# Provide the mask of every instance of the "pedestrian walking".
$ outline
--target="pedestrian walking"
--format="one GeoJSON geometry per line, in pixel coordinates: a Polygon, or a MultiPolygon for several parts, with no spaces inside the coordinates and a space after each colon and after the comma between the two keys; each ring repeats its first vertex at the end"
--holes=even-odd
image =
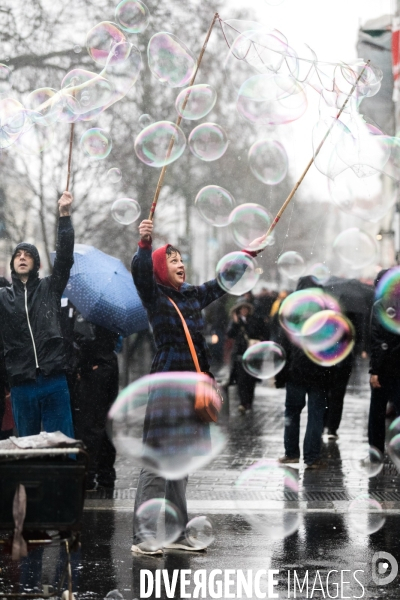
{"type": "MultiPolygon", "coordinates": [[[[131,268],[135,285],[148,315],[157,349],[151,368],[151,373],[174,371],[196,371],[179,314],[168,298],[169,297],[175,302],[182,314],[192,337],[201,370],[211,375],[207,347],[203,333],[204,322],[201,310],[224,294],[216,279],[195,287],[185,282],[185,270],[180,251],[169,244],[163,246],[152,252],[151,236],[153,228],[152,220],[143,220],[139,226],[140,239],[137,251],[133,258],[131,268]]],[[[168,481],[146,469],[142,469],[139,478],[135,502],[134,517],[134,537],[132,551],[144,554],[160,554],[162,550],[153,550],[140,538],[136,514],[142,503],[155,498],[164,498],[176,505],[183,516],[185,527],[188,520],[186,496],[187,477],[179,480],[168,481]]],[[[184,417],[194,439],[199,438],[200,444],[209,434],[209,425],[199,420],[193,406],[193,413],[184,417]]],[[[143,438],[143,442],[156,440],[159,429],[159,416],[147,412],[143,438]]],[[[187,550],[204,550],[202,546],[194,548],[185,537],[183,530],[175,543],[165,547],[187,550]]]]}
{"type": "Polygon", "coordinates": [[[0,330],[3,344],[8,382],[10,386],[13,415],[19,436],[40,434],[42,424],[45,431],[52,432],[59,430],[70,437],[74,436],[68,387],[65,375],[65,353],[60,321],[61,297],[68,280],[73,261],[74,234],[70,214],[72,195],[65,191],[58,202],[59,216],[56,255],[52,275],[39,279],[40,256],[36,246],[25,242],[18,244],[13,252],[10,265],[12,276],[11,286],[0,289],[0,330]]]}
{"type": "Polygon", "coordinates": [[[244,369],[243,364],[243,355],[250,346],[260,341],[266,340],[268,336],[267,327],[262,318],[258,317],[254,315],[254,306],[245,300],[239,300],[234,306],[231,311],[231,322],[228,328],[227,337],[234,340],[234,345],[231,360],[231,370],[230,374],[229,385],[237,384],[240,403],[238,407],[239,413],[244,414],[252,409],[256,384],[258,380],[244,369]]]}
{"type": "MultiPolygon", "coordinates": [[[[385,429],[386,409],[388,402],[392,403],[396,416],[400,416],[400,336],[391,332],[381,325],[373,308],[371,316],[370,339],[370,379],[371,393],[368,426],[368,435],[369,445],[375,447],[383,453],[385,446],[385,429]]],[[[375,281],[375,288],[388,269],[379,271],[375,281]]]]}

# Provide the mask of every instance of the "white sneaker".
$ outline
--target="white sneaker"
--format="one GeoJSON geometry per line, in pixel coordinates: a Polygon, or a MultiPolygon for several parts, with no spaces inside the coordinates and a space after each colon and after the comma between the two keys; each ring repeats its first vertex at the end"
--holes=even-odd
{"type": "Polygon", "coordinates": [[[177,549],[196,552],[199,551],[203,551],[207,550],[207,546],[205,545],[200,545],[194,546],[190,544],[188,540],[182,539],[184,540],[178,540],[177,542],[166,544],[162,547],[165,549],[177,549]]]}
{"type": "Polygon", "coordinates": [[[162,549],[159,549],[153,550],[151,546],[149,546],[146,542],[142,542],[136,545],[132,545],[131,550],[131,552],[140,553],[138,554],[155,555],[162,555],[163,553],[162,549]]]}

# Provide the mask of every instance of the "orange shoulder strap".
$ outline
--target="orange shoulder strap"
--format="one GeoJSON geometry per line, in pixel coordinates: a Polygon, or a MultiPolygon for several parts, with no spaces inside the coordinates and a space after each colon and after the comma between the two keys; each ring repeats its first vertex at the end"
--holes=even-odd
{"type": "Polygon", "coordinates": [[[181,312],[175,302],[169,297],[167,297],[176,310],[180,317],[182,322],[183,327],[189,347],[195,367],[197,372],[201,373],[201,371],[198,359],[194,345],[188,328],[185,320],[181,312]]]}

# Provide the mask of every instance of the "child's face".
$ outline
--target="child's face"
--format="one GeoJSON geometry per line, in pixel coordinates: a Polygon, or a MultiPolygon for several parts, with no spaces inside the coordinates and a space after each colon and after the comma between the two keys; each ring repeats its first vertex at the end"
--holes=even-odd
{"type": "Polygon", "coordinates": [[[167,263],[168,275],[169,279],[174,286],[179,288],[183,284],[185,280],[185,268],[181,257],[179,253],[176,252],[167,257],[167,263]]]}

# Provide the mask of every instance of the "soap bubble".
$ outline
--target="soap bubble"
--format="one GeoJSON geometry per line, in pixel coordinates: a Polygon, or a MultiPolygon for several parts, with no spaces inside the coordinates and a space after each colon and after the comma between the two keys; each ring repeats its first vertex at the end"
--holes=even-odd
{"type": "Polygon", "coordinates": [[[377,285],[375,293],[374,314],[384,328],[396,334],[400,334],[400,267],[393,267],[384,274],[377,285]]]}
{"type": "Polygon", "coordinates": [[[332,310],[323,310],[310,317],[304,324],[301,331],[301,345],[306,355],[315,363],[321,366],[328,367],[338,364],[348,356],[354,347],[355,337],[354,327],[350,321],[343,315],[332,310]]]}
{"type": "Polygon", "coordinates": [[[280,75],[255,75],[243,83],[239,91],[237,102],[237,110],[245,119],[253,123],[257,123],[269,125],[277,125],[291,122],[301,117],[304,113],[307,107],[307,97],[302,85],[297,82],[292,76],[280,75]]]}
{"type": "Polygon", "coordinates": [[[341,258],[346,263],[350,265],[354,268],[362,268],[374,262],[377,254],[377,248],[376,243],[370,235],[363,231],[355,227],[342,231],[335,239],[333,245],[333,249],[337,256],[341,258]]]}
{"type": "Polygon", "coordinates": [[[28,114],[21,103],[12,98],[0,98],[0,149],[4,149],[12,145],[16,141],[18,137],[26,128],[31,126],[31,122],[28,117],[28,114]]]}
{"type": "Polygon", "coordinates": [[[106,158],[110,154],[112,147],[112,141],[110,135],[105,130],[98,128],[93,128],[86,131],[81,137],[80,144],[84,152],[93,160],[100,160],[106,158]]]}
{"type": "Polygon", "coordinates": [[[201,189],[196,196],[195,201],[195,205],[204,220],[216,227],[222,227],[228,225],[231,212],[235,205],[235,199],[229,191],[217,185],[210,185],[201,189]]]}
{"type": "Polygon", "coordinates": [[[128,225],[132,223],[138,219],[141,213],[141,209],[139,204],[136,200],[129,198],[120,198],[115,201],[112,205],[111,210],[111,214],[115,221],[121,224],[128,225]]]}
{"type": "Polygon", "coordinates": [[[288,158],[285,149],[279,142],[272,140],[259,140],[252,145],[249,151],[248,156],[249,165],[252,172],[259,181],[269,185],[275,185],[281,182],[286,177],[288,166],[288,158]]]}
{"type": "Polygon", "coordinates": [[[277,343],[270,341],[257,343],[249,347],[243,355],[242,362],[243,367],[251,376],[261,379],[267,379],[273,377],[283,369],[286,361],[286,355],[284,349],[277,343]]]}
{"type": "Polygon", "coordinates": [[[376,500],[372,498],[367,494],[362,494],[350,503],[348,510],[348,517],[350,526],[354,528],[354,530],[365,535],[370,535],[382,528],[386,520],[384,512],[380,503],[376,500]]]}
{"type": "Polygon", "coordinates": [[[57,120],[61,110],[61,105],[55,89],[49,88],[40,88],[33,91],[27,96],[25,104],[27,108],[36,113],[36,122],[40,123],[44,125],[53,123],[57,120]]]}
{"type": "Polygon", "coordinates": [[[376,476],[382,471],[384,463],[384,456],[382,452],[373,446],[368,446],[365,444],[356,446],[352,453],[351,462],[354,469],[358,472],[370,478],[376,476]]]}
{"type": "Polygon", "coordinates": [[[73,49],[74,53],[78,54],[82,51],[82,47],[79,45],[74,45],[73,49]]]}
{"type": "Polygon", "coordinates": [[[181,91],[177,97],[175,105],[178,115],[189,120],[196,120],[204,117],[211,111],[215,104],[217,99],[217,92],[213,87],[207,84],[199,84],[187,88],[181,91]]]}
{"type": "Polygon", "coordinates": [[[357,175],[364,177],[371,175],[383,170],[391,154],[390,137],[386,136],[376,127],[364,121],[362,117],[357,113],[346,123],[346,127],[337,142],[336,151],[341,160],[354,170],[357,175]]]}
{"type": "Polygon", "coordinates": [[[280,255],[278,259],[277,264],[279,271],[284,275],[290,279],[296,279],[300,277],[304,273],[306,266],[304,260],[300,254],[294,251],[288,251],[280,255]]]}
{"type": "Polygon", "coordinates": [[[377,222],[385,215],[396,202],[397,197],[395,188],[393,187],[391,178],[381,173],[377,173],[366,177],[359,177],[350,167],[335,177],[333,181],[329,180],[329,189],[332,199],[339,208],[345,212],[361,218],[366,221],[377,222]]]}
{"type": "Polygon", "coordinates": [[[144,128],[137,137],[134,144],[136,154],[140,160],[149,166],[158,168],[170,164],[178,159],[184,152],[186,145],[186,139],[182,130],[172,122],[166,121],[159,121],[144,128]],[[172,146],[171,143],[172,138],[174,142],[172,146]]]}
{"type": "Polygon", "coordinates": [[[114,47],[113,60],[109,59],[105,67],[102,72],[102,76],[108,81],[111,86],[113,91],[111,97],[102,109],[105,110],[110,106],[124,97],[136,82],[140,74],[142,67],[142,63],[141,54],[138,48],[127,42],[121,42],[114,47]]]}
{"type": "Polygon", "coordinates": [[[233,210],[230,216],[229,223],[232,235],[235,242],[240,248],[254,251],[259,250],[273,243],[273,234],[266,238],[265,236],[271,224],[272,219],[266,209],[260,205],[253,203],[241,204],[233,210]]]}
{"type": "Polygon", "coordinates": [[[357,97],[370,97],[378,93],[381,86],[381,82],[383,77],[383,73],[381,69],[375,65],[369,64],[369,65],[363,60],[359,59],[353,63],[340,65],[340,69],[336,69],[335,74],[335,83],[343,93],[349,93],[356,82],[361,72],[363,73],[357,84],[356,93],[357,97]]]}
{"type": "Polygon", "coordinates": [[[140,505],[135,514],[136,531],[136,535],[154,551],[162,547],[175,541],[179,536],[184,527],[183,518],[179,510],[173,503],[163,498],[156,498],[147,501],[140,505]]]}
{"type": "Polygon", "coordinates": [[[299,488],[297,479],[290,469],[279,465],[274,461],[265,459],[259,461],[241,473],[235,484],[235,495],[237,506],[245,518],[254,528],[259,533],[268,536],[268,539],[278,540],[291,535],[297,530],[300,524],[299,512],[295,510],[285,510],[281,505],[285,500],[292,501],[297,501],[299,488]],[[252,492],[259,494],[261,491],[265,499],[263,509],[258,511],[253,508],[252,503],[247,502],[241,502],[241,492],[248,494],[252,492]],[[274,509],[274,502],[279,505],[274,509]],[[275,501],[270,503],[269,499],[275,501]]]}
{"type": "Polygon", "coordinates": [[[309,289],[299,290],[292,293],[283,300],[279,309],[279,319],[282,326],[287,332],[292,340],[300,336],[303,326],[310,317],[321,311],[332,310],[336,312],[340,312],[340,307],[336,299],[327,294],[320,288],[307,288],[309,289]]]}
{"type": "Polygon", "coordinates": [[[142,129],[150,125],[154,122],[153,118],[148,114],[142,114],[139,118],[139,123],[142,129]]]}
{"type": "Polygon", "coordinates": [[[221,288],[232,295],[240,296],[252,289],[258,281],[260,274],[257,270],[257,263],[250,255],[244,252],[233,252],[224,256],[218,263],[216,268],[217,280],[221,288]]]}
{"type": "Polygon", "coordinates": [[[112,84],[107,78],[92,72],[81,69],[74,69],[66,74],[61,83],[62,91],[58,98],[60,105],[67,95],[70,112],[76,115],[75,120],[86,120],[88,116],[95,116],[104,110],[113,97],[114,92],[112,84]],[[68,99],[72,96],[73,96],[73,102],[68,99]]]}
{"type": "Polygon", "coordinates": [[[149,10],[145,4],[139,0],[122,0],[117,6],[115,10],[115,17],[122,29],[130,33],[141,33],[147,28],[150,20],[150,14],[149,10]]]}
{"type": "Polygon", "coordinates": [[[152,73],[161,83],[169,85],[171,87],[183,87],[189,83],[193,76],[196,68],[196,60],[192,53],[179,38],[172,34],[165,32],[161,32],[153,35],[148,44],[147,52],[149,68],[152,73]]]}
{"type": "MultiPolygon", "coordinates": [[[[220,405],[220,399],[215,389],[213,381],[203,373],[176,371],[156,373],[140,378],[121,391],[109,412],[110,428],[113,443],[121,455],[133,457],[147,469],[167,479],[175,480],[184,478],[188,473],[204,467],[219,454],[225,444],[226,438],[220,427],[214,423],[206,423],[200,420],[194,410],[194,399],[200,383],[205,395],[209,395],[215,403],[220,405]]],[[[189,356],[188,367],[193,368],[189,356]]]]}
{"type": "Polygon", "coordinates": [[[348,169],[348,165],[340,158],[337,152],[338,144],[341,138],[346,132],[350,134],[348,128],[340,120],[332,117],[322,118],[314,126],[312,135],[314,159],[314,163],[317,169],[323,174],[333,180],[338,175],[342,172],[348,169]],[[329,134],[321,147],[319,146],[329,130],[329,134]]]}
{"type": "Polygon", "coordinates": [[[203,516],[197,516],[189,521],[186,526],[186,538],[193,547],[201,548],[208,547],[213,542],[215,538],[213,530],[213,525],[209,517],[203,516]]]}
{"type": "Polygon", "coordinates": [[[189,147],[192,153],[198,158],[204,161],[213,161],[222,157],[227,149],[229,142],[226,133],[222,127],[214,123],[202,123],[193,129],[190,134],[188,140],[189,147]]]}
{"type": "Polygon", "coordinates": [[[0,63],[0,96],[1,96],[8,93],[11,87],[10,80],[11,73],[11,69],[6,65],[0,63]]]}
{"type": "Polygon", "coordinates": [[[316,263],[310,267],[308,271],[310,276],[316,284],[324,285],[329,280],[330,276],[330,270],[325,264],[321,263],[316,263]]]}
{"type": "MultiPolygon", "coordinates": [[[[387,448],[389,456],[399,472],[400,472],[400,433],[393,436],[389,443],[387,448]]],[[[398,421],[398,419],[395,420],[398,421]]]]}
{"type": "Polygon", "coordinates": [[[54,141],[54,127],[49,125],[43,125],[41,122],[41,115],[32,111],[27,113],[25,118],[23,130],[21,132],[17,137],[15,143],[15,148],[18,153],[26,155],[37,155],[51,147],[54,141]]]}
{"type": "MultiPolygon", "coordinates": [[[[113,50],[116,45],[127,41],[124,33],[114,23],[105,21],[97,24],[87,33],[86,42],[86,46],[90,57],[98,64],[104,66],[109,59],[110,52],[113,50]]],[[[112,57],[111,62],[114,60],[112,57]]]]}
{"type": "Polygon", "coordinates": [[[119,168],[113,167],[108,170],[107,175],[108,180],[112,183],[117,183],[121,180],[122,176],[121,170],[119,168]]]}

